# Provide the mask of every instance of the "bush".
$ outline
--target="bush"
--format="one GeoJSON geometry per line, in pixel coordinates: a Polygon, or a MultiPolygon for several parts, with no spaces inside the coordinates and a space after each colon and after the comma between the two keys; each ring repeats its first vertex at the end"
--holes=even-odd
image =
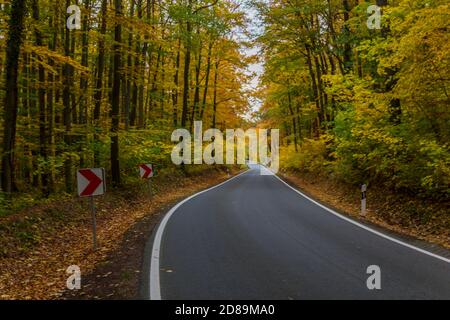
{"type": "Polygon", "coordinates": [[[353,120],[355,110],[340,111],[336,118],[335,135],[335,160],[332,165],[332,171],[344,181],[355,184],[372,182],[384,185],[394,189],[403,190],[430,197],[448,197],[450,193],[450,148],[437,142],[431,135],[420,135],[406,118],[402,124],[393,126],[386,118],[381,117],[376,121],[367,113],[357,121],[353,120]]]}
{"type": "Polygon", "coordinates": [[[298,152],[295,151],[294,146],[291,146],[281,149],[280,158],[280,167],[284,169],[302,171],[312,172],[320,174],[326,172],[330,163],[327,159],[328,154],[327,149],[327,143],[329,140],[329,136],[323,135],[318,140],[310,139],[305,139],[301,144],[298,152]]]}

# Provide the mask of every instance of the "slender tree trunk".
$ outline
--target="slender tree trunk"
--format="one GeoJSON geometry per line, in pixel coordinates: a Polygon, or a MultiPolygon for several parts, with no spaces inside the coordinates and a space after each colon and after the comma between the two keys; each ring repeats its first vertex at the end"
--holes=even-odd
{"type": "Polygon", "coordinates": [[[175,128],[178,126],[178,101],[179,71],[180,67],[181,41],[179,38],[178,43],[178,48],[175,63],[174,85],[172,92],[173,115],[173,124],[175,128]]]}
{"type": "Polygon", "coordinates": [[[302,127],[301,123],[300,108],[300,106],[298,102],[296,105],[296,113],[298,128],[298,138],[300,142],[301,143],[303,139],[302,127]]]}
{"type": "Polygon", "coordinates": [[[322,124],[325,120],[325,113],[323,91],[322,74],[319,61],[317,57],[318,56],[314,56],[314,63],[316,67],[317,83],[317,90],[319,106],[319,119],[322,124]]]}
{"type": "MultiPolygon", "coordinates": [[[[74,88],[75,88],[74,84],[75,78],[75,68],[72,66],[70,66],[70,76],[73,83],[72,82],[72,87],[73,87],[70,93],[71,106],[72,114],[72,123],[75,124],[79,121],[78,116],[78,111],[79,104],[77,103],[77,99],[74,88]]],[[[75,59],[76,47],[76,41],[77,39],[74,33],[71,38],[70,50],[72,59],[75,59]]],[[[79,138],[76,136],[72,136],[72,143],[76,142],[79,138]]],[[[85,93],[81,92],[80,95],[83,99],[83,97],[85,93]]]]}
{"type": "Polygon", "coordinates": [[[345,74],[349,73],[352,69],[352,51],[349,36],[350,38],[350,31],[348,26],[347,25],[348,20],[349,22],[351,8],[348,0],[343,0],[344,14],[344,28],[343,26],[344,31],[343,31],[345,39],[344,48],[343,58],[344,68],[344,72],[345,74]]]}
{"type": "Polygon", "coordinates": [[[192,0],[188,0],[188,21],[186,22],[186,26],[187,38],[185,46],[185,55],[183,81],[184,81],[183,94],[182,110],[181,127],[186,128],[187,122],[189,101],[189,85],[190,77],[189,77],[191,58],[192,36],[192,24],[190,20],[192,12],[192,0]]]}
{"type": "MultiPolygon", "coordinates": [[[[139,34],[137,37],[135,53],[136,55],[135,60],[134,70],[135,74],[135,78],[133,82],[133,89],[131,106],[129,122],[130,126],[134,127],[136,125],[136,121],[138,105],[140,101],[139,96],[140,93],[143,88],[143,81],[144,77],[142,76],[143,72],[142,64],[143,66],[146,63],[141,63],[141,59],[145,57],[144,55],[141,55],[141,44],[139,34]]],[[[142,0],[137,0],[137,7],[138,19],[141,21],[143,17],[142,0]]]]}
{"type": "Polygon", "coordinates": [[[113,185],[117,186],[121,184],[119,157],[119,131],[120,115],[119,117],[120,109],[120,98],[121,76],[120,71],[122,58],[121,54],[122,30],[120,19],[122,15],[122,0],[114,0],[115,8],[115,13],[117,21],[115,26],[114,37],[115,41],[114,50],[114,58],[113,85],[111,107],[112,126],[111,127],[111,172],[113,185]]]}
{"type": "Polygon", "coordinates": [[[217,60],[215,64],[215,71],[213,89],[213,111],[212,124],[212,128],[216,128],[217,114],[217,94],[218,80],[219,72],[220,60],[217,60]]]}
{"type": "MultiPolygon", "coordinates": [[[[94,110],[93,119],[95,131],[94,138],[95,142],[98,142],[99,138],[98,132],[100,129],[100,119],[101,107],[103,96],[103,81],[105,65],[105,39],[107,24],[106,20],[107,10],[107,0],[102,0],[101,9],[100,36],[99,40],[98,49],[97,74],[96,85],[94,96],[94,110]]],[[[100,159],[99,148],[94,144],[94,164],[96,167],[100,166],[100,159]]]]}
{"type": "MultiPolygon", "coordinates": [[[[71,94],[72,72],[71,67],[67,62],[64,66],[63,83],[63,103],[64,107],[63,112],[63,116],[65,129],[64,136],[64,148],[66,152],[70,152],[70,147],[72,143],[71,128],[72,130],[72,117],[71,94]]],[[[64,162],[64,166],[65,188],[67,193],[71,193],[73,189],[73,177],[72,172],[73,162],[71,154],[66,154],[64,162]]],[[[64,50],[67,57],[71,57],[71,49],[70,30],[67,28],[65,28],[64,50]]],[[[66,0],[66,7],[70,6],[70,0],[66,0]]]]}
{"type": "Polygon", "coordinates": [[[160,93],[161,91],[160,102],[160,109],[161,113],[160,116],[162,120],[164,118],[165,106],[165,77],[166,79],[165,62],[166,58],[163,54],[161,62],[161,86],[160,93]]]}
{"type": "Polygon", "coordinates": [[[290,88],[288,88],[288,107],[292,121],[293,131],[294,143],[296,153],[298,150],[297,129],[297,125],[296,121],[295,114],[292,107],[292,100],[291,95],[290,88]]]}
{"type": "Polygon", "coordinates": [[[16,126],[18,107],[18,73],[20,49],[22,43],[24,24],[24,17],[26,14],[26,1],[16,0],[11,0],[11,11],[8,24],[9,28],[6,49],[6,76],[5,89],[8,94],[5,95],[4,108],[4,131],[3,142],[2,165],[2,192],[9,193],[13,192],[15,188],[14,183],[14,154],[16,131],[16,126]]]}
{"type": "MultiPolygon", "coordinates": [[[[49,72],[47,76],[48,81],[47,98],[47,138],[48,152],[50,157],[49,166],[49,185],[48,187],[49,193],[53,193],[55,190],[55,172],[54,168],[55,148],[55,139],[54,135],[55,117],[54,101],[55,91],[55,78],[52,72],[49,72]]],[[[57,12],[58,8],[55,4],[53,7],[53,16],[50,17],[49,22],[49,29],[52,30],[52,37],[48,45],[49,50],[55,51],[57,44],[57,35],[58,37],[55,21],[57,21],[57,12]]],[[[52,67],[55,65],[52,59],[50,57],[48,60],[48,64],[52,67]]]]}
{"type": "MultiPolygon", "coordinates": [[[[88,68],[89,50],[88,52],[89,40],[89,22],[90,14],[84,14],[82,22],[83,26],[82,28],[83,32],[82,39],[82,59],[81,63],[84,67],[88,68]]],[[[85,124],[87,119],[87,109],[88,105],[87,96],[84,94],[87,92],[89,83],[88,84],[88,79],[89,79],[87,75],[82,75],[80,79],[80,90],[83,95],[80,100],[80,104],[79,121],[80,124],[85,124]]],[[[90,0],[84,0],[84,8],[86,12],[90,12],[90,0]]]]}
{"type": "Polygon", "coordinates": [[[156,97],[158,89],[158,83],[157,81],[159,73],[159,69],[161,61],[162,46],[161,48],[161,45],[158,49],[157,59],[156,62],[155,71],[153,75],[151,88],[150,95],[150,106],[151,110],[155,110],[156,104],[156,97]]]}
{"type": "MultiPolygon", "coordinates": [[[[193,125],[194,121],[197,120],[197,117],[199,113],[198,108],[199,110],[200,96],[200,73],[201,69],[202,53],[202,44],[201,41],[198,50],[197,63],[195,69],[195,85],[194,100],[191,117],[191,125],[193,125]]],[[[197,34],[199,37],[199,28],[197,34]]]]}
{"type": "Polygon", "coordinates": [[[206,106],[207,97],[209,84],[210,73],[211,67],[211,58],[213,43],[212,39],[211,41],[208,48],[207,62],[206,73],[205,85],[203,95],[202,105],[201,108],[200,119],[203,119],[206,106]]]}
{"type": "MultiPolygon", "coordinates": [[[[38,94],[39,116],[39,153],[44,163],[44,167],[41,174],[41,186],[43,197],[49,197],[48,180],[49,182],[48,165],[48,161],[47,132],[46,128],[47,124],[46,105],[45,71],[40,58],[39,57],[38,76],[38,94]]],[[[38,0],[32,0],[32,14],[34,22],[38,24],[40,20],[40,17],[38,0]]],[[[36,46],[43,46],[43,39],[38,27],[35,27],[35,42],[36,46]]]]}
{"type": "MultiPolygon", "coordinates": [[[[311,81],[313,92],[313,96],[316,106],[318,114],[320,113],[320,108],[318,92],[317,84],[316,79],[316,75],[313,68],[311,53],[311,50],[308,45],[305,45],[305,47],[307,55],[307,63],[311,81]]],[[[316,127],[316,131],[315,129],[316,136],[319,136],[320,132],[320,124],[319,115],[317,118],[316,127]]]]}

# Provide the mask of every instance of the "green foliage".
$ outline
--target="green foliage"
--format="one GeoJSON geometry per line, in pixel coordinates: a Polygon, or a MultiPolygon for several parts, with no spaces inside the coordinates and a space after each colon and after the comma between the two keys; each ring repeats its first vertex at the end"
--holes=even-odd
{"type": "Polygon", "coordinates": [[[372,183],[426,197],[450,199],[450,79],[450,45],[449,36],[450,6],[446,0],[425,1],[413,0],[390,1],[382,9],[381,30],[369,30],[366,25],[369,2],[348,2],[350,6],[347,11],[342,1],[329,1],[326,7],[321,1],[295,1],[272,4],[260,4],[267,26],[260,40],[265,50],[266,66],[262,80],[265,94],[261,118],[267,126],[282,128],[282,142],[292,144],[295,132],[300,140],[296,149],[291,144],[282,150],[281,167],[332,175],[350,184],[372,183]],[[348,19],[339,13],[348,12],[348,19]]]}
{"type": "Polygon", "coordinates": [[[132,131],[124,133],[120,137],[122,148],[120,159],[125,178],[133,182],[138,175],[138,165],[142,163],[151,163],[155,164],[155,170],[172,166],[171,165],[171,154],[174,144],[166,138],[171,136],[171,132],[159,129],[148,129],[146,130],[132,131]]]}
{"type": "Polygon", "coordinates": [[[322,136],[318,139],[305,139],[300,148],[299,152],[295,152],[294,146],[290,146],[281,150],[280,158],[280,162],[285,169],[291,170],[306,171],[320,173],[326,173],[327,169],[330,164],[327,159],[327,144],[328,136],[322,136]]]}
{"type": "Polygon", "coordinates": [[[36,203],[36,198],[31,194],[25,194],[12,198],[8,197],[4,192],[0,192],[0,217],[5,216],[13,212],[19,211],[32,205],[36,203]]]}

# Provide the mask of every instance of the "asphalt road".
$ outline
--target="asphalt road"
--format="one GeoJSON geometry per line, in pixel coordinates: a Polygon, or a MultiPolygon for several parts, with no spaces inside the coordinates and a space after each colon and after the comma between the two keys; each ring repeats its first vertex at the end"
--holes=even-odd
{"type": "Polygon", "coordinates": [[[216,188],[194,197],[172,210],[159,227],[156,238],[161,237],[153,246],[150,285],[151,299],[376,299],[450,299],[450,264],[448,259],[431,255],[379,235],[343,219],[297,193],[274,176],[260,176],[258,168],[254,167],[250,171],[216,188]],[[368,276],[367,267],[371,265],[378,265],[381,271],[381,290],[369,290],[366,283],[368,276]]]}

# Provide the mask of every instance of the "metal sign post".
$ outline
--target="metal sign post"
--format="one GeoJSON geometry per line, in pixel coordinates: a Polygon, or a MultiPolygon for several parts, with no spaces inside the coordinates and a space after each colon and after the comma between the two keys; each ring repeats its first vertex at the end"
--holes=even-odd
{"type": "Polygon", "coordinates": [[[93,249],[96,250],[97,250],[97,245],[96,226],[96,214],[94,198],[92,195],[90,198],[91,213],[92,215],[93,234],[93,249]]]}
{"type": "Polygon", "coordinates": [[[367,188],[366,184],[362,184],[361,187],[361,215],[364,216],[366,215],[366,194],[367,188]]]}
{"type": "Polygon", "coordinates": [[[152,196],[152,192],[151,179],[148,179],[148,184],[149,194],[151,198],[152,196]]]}

